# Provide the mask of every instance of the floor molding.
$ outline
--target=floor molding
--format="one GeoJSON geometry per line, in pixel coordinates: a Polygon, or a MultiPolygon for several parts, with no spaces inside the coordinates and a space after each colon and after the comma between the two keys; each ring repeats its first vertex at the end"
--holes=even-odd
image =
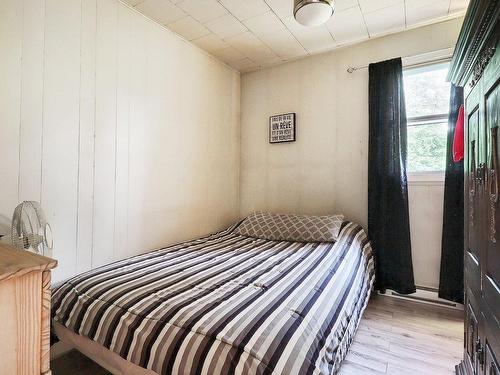
{"type": "Polygon", "coordinates": [[[384,294],[379,292],[378,294],[391,298],[395,298],[414,302],[443,307],[455,310],[464,310],[463,305],[458,303],[442,299],[438,297],[438,293],[437,289],[425,287],[417,287],[417,292],[413,294],[407,295],[403,295],[396,292],[392,290],[387,290],[384,294]]]}

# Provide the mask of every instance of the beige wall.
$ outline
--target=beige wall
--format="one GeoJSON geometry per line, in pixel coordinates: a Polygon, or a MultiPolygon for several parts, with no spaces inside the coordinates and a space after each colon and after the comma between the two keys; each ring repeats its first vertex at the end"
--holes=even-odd
{"type": "MultiPolygon", "coordinates": [[[[240,211],[242,217],[255,210],[313,214],[344,213],[348,219],[358,222],[366,227],[367,221],[368,112],[368,69],[362,69],[350,74],[346,72],[347,66],[365,66],[369,63],[400,56],[413,56],[453,47],[464,19],[458,19],[381,38],[242,76],[242,89],[240,211]],[[297,112],[297,142],[271,145],[268,141],[268,116],[288,112],[297,112]]],[[[410,181],[409,192],[410,218],[414,272],[417,286],[438,287],[441,246],[443,191],[443,181],[422,182],[410,181]]]]}
{"type": "Polygon", "coordinates": [[[53,276],[56,281],[108,262],[169,243],[194,237],[227,226],[238,218],[240,74],[115,0],[4,0],[0,2],[0,156],[0,233],[6,233],[15,205],[22,200],[37,200],[41,202],[54,231],[55,241],[53,256],[60,262],[53,276]]]}
{"type": "Polygon", "coordinates": [[[368,69],[362,69],[350,74],[346,72],[347,66],[363,66],[369,63],[400,56],[409,56],[452,47],[457,37],[463,19],[455,19],[450,21],[376,39],[328,53],[311,57],[242,76],[241,163],[240,212],[242,217],[254,210],[316,214],[341,212],[351,219],[366,226],[367,220],[368,83],[368,69]],[[268,143],[268,119],[270,115],[295,111],[297,115],[297,141],[293,143],[272,145],[268,143]]]}
{"type": "Polygon", "coordinates": [[[438,288],[439,283],[441,252],[442,226],[444,189],[444,178],[431,181],[417,178],[411,175],[408,189],[409,201],[410,226],[412,250],[412,258],[414,271],[415,283],[419,286],[434,288],[438,288]]]}

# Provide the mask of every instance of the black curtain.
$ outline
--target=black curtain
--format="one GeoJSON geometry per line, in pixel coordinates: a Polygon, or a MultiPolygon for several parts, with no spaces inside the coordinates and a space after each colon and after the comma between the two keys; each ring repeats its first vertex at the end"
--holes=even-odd
{"type": "Polygon", "coordinates": [[[402,60],[399,58],[369,65],[369,159],[368,190],[368,229],[376,259],[376,289],[383,291],[390,289],[402,294],[410,294],[416,291],[413,274],[410,233],[406,168],[407,154],[407,124],[403,83],[402,60]]]}
{"type": "Polygon", "coordinates": [[[448,120],[447,153],[444,195],[443,229],[442,240],[442,249],[439,290],[439,297],[460,303],[463,303],[464,297],[463,282],[464,232],[464,169],[463,160],[458,162],[453,162],[453,153],[452,151],[455,128],[460,107],[463,103],[463,89],[452,84],[451,88],[450,103],[450,110],[448,120]]]}

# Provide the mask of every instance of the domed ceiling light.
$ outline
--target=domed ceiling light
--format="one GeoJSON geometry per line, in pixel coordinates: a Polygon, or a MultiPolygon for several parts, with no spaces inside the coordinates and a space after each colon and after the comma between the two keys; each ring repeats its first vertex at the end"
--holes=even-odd
{"type": "Polygon", "coordinates": [[[333,0],[294,0],[294,16],[297,21],[301,24],[305,26],[318,26],[324,23],[332,16],[334,11],[334,7],[333,0]]]}

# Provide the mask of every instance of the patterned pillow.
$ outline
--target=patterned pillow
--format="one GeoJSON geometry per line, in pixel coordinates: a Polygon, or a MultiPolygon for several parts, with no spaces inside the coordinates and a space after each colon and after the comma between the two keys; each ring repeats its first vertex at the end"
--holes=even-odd
{"type": "Polygon", "coordinates": [[[337,239],[343,220],[343,215],[320,216],[292,215],[267,213],[261,212],[257,212],[249,215],[238,227],[235,231],[241,235],[266,239],[271,240],[301,242],[332,242],[337,239]]]}

